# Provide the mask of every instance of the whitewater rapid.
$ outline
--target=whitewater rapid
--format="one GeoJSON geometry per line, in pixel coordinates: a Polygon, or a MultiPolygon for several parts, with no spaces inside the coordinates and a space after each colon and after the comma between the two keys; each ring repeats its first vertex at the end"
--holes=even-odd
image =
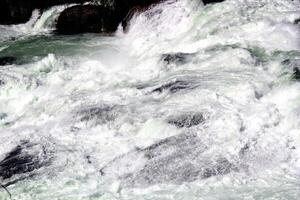
{"type": "MultiPolygon", "coordinates": [[[[24,25],[0,26],[0,56],[15,56],[18,62],[14,65],[0,66],[0,119],[0,160],[23,140],[44,146],[51,160],[50,164],[37,170],[35,175],[7,186],[14,199],[61,199],[198,199],[210,200],[229,199],[300,199],[300,81],[295,79],[294,70],[300,63],[300,25],[294,22],[300,18],[300,2],[284,0],[228,0],[221,3],[205,6],[197,0],[171,0],[155,6],[143,13],[136,14],[130,22],[130,29],[124,34],[121,25],[114,36],[103,36],[96,34],[87,34],[75,36],[57,36],[52,33],[57,16],[66,6],[53,7],[43,13],[35,11],[30,21],[24,25]],[[203,152],[203,163],[210,163],[212,158],[220,157],[235,166],[236,170],[203,179],[178,183],[170,181],[168,173],[154,184],[130,187],[129,183],[124,183],[114,174],[138,173],[138,169],[147,162],[136,153],[167,138],[185,135],[196,135],[200,142],[192,145],[186,151],[188,155],[181,155],[175,163],[190,163],[194,167],[194,152],[203,152]],[[193,125],[180,125],[177,120],[185,116],[193,116],[200,122],[193,125]],[[101,169],[114,176],[103,176],[101,169]]],[[[0,199],[9,199],[6,190],[0,190],[0,199]]],[[[173,152],[173,145],[160,153],[168,155],[173,152]]],[[[176,175],[176,169],[167,169],[176,175]]],[[[16,181],[18,176],[10,178],[16,181]]]]}

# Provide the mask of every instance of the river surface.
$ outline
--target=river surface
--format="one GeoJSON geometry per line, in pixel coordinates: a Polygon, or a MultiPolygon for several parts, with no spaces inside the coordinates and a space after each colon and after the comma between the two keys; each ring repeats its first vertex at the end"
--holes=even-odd
{"type": "MultiPolygon", "coordinates": [[[[300,66],[300,25],[294,22],[300,18],[300,2],[296,0],[229,0],[217,4],[204,6],[196,0],[170,0],[134,17],[126,34],[120,28],[112,37],[99,34],[87,34],[71,36],[58,36],[53,33],[56,16],[68,5],[53,7],[43,13],[34,11],[30,22],[20,25],[0,26],[0,56],[15,56],[18,63],[0,67],[0,159],[25,140],[43,147],[51,161],[28,177],[23,174],[0,181],[4,184],[10,181],[20,180],[6,187],[13,199],[28,200],[131,200],[135,199],[148,200],[170,199],[179,200],[240,200],[299,200],[300,193],[300,83],[295,74],[295,68],[300,66]],[[196,173],[195,169],[212,165],[220,158],[229,163],[232,169],[194,179],[189,172],[181,173],[189,167],[196,173]],[[151,151],[155,147],[160,157],[155,168],[146,159],[139,157],[142,152],[151,151]],[[185,143],[179,138],[183,135],[191,135],[197,139],[185,143]],[[153,146],[166,138],[177,138],[173,141],[161,146],[153,146]],[[141,165],[148,167],[148,171],[141,171],[141,165]],[[123,176],[129,169],[131,178],[123,176]]],[[[0,187],[0,199],[9,199],[9,193],[0,187]]]]}

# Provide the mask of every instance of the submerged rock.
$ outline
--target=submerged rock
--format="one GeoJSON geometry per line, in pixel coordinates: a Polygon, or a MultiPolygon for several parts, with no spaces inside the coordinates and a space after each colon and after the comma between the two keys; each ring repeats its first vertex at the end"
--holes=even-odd
{"type": "Polygon", "coordinates": [[[283,61],[282,64],[290,68],[293,74],[293,79],[299,81],[300,79],[300,59],[287,59],[283,61]]]}
{"type": "Polygon", "coordinates": [[[187,63],[191,58],[194,54],[188,53],[171,53],[169,54],[164,54],[162,55],[162,59],[165,64],[176,64],[181,65],[187,63]]]}
{"type": "Polygon", "coordinates": [[[161,93],[165,91],[169,91],[171,93],[176,93],[182,90],[191,89],[192,89],[198,86],[193,82],[191,82],[183,80],[174,80],[176,81],[169,82],[158,87],[152,90],[152,92],[157,92],[161,93]]]}
{"type": "MultiPolygon", "coordinates": [[[[1,120],[5,119],[8,115],[5,113],[0,113],[0,120],[1,120]]],[[[0,81],[0,86],[1,84],[1,79],[0,81]]]]}
{"type": "Polygon", "coordinates": [[[184,128],[184,127],[188,128],[199,125],[199,124],[203,123],[205,119],[201,113],[197,113],[193,114],[188,114],[182,115],[168,119],[168,123],[174,125],[179,128],[184,128]]]}
{"type": "Polygon", "coordinates": [[[0,3],[0,24],[16,24],[23,23],[27,22],[30,18],[33,10],[36,9],[43,9],[48,8],[55,5],[60,5],[70,3],[82,3],[90,0],[1,0],[0,3]]]}
{"type": "Polygon", "coordinates": [[[296,80],[300,80],[300,71],[298,67],[295,67],[293,70],[294,79],[296,80]]]}
{"type": "Polygon", "coordinates": [[[76,113],[77,117],[77,119],[78,117],[80,122],[84,122],[89,123],[94,125],[103,124],[108,123],[106,122],[114,121],[117,116],[117,113],[112,106],[108,106],[104,105],[105,106],[100,106],[90,107],[83,109],[76,113]]]}
{"type": "Polygon", "coordinates": [[[181,184],[185,182],[191,182],[199,179],[203,179],[218,175],[223,175],[231,172],[237,170],[234,164],[225,158],[219,155],[212,156],[204,153],[210,148],[200,140],[202,139],[196,134],[182,134],[170,137],[163,140],[146,148],[133,151],[119,157],[112,161],[100,170],[101,174],[109,178],[118,178],[121,182],[121,187],[143,187],[163,183],[181,184]]]}
{"type": "Polygon", "coordinates": [[[50,160],[47,154],[44,146],[36,144],[31,143],[28,141],[23,141],[23,142],[11,150],[4,158],[0,163],[0,176],[3,180],[8,179],[16,175],[25,174],[33,171],[42,167],[46,165],[50,162],[50,160]]]}
{"type": "Polygon", "coordinates": [[[11,56],[7,56],[5,57],[0,57],[0,65],[3,65],[1,66],[6,65],[10,65],[15,63],[16,62],[16,58],[11,56]]]}
{"type": "Polygon", "coordinates": [[[0,86],[5,85],[5,82],[4,81],[0,79],[0,86]]]}

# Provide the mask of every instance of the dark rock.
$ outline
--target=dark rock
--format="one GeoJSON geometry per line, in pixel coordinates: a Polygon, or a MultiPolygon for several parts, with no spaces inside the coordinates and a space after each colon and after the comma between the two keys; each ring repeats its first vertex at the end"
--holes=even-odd
{"type": "Polygon", "coordinates": [[[205,153],[209,148],[209,146],[205,145],[197,134],[183,134],[167,138],[155,144],[143,149],[133,151],[117,158],[100,170],[101,174],[109,178],[117,178],[121,180],[121,187],[143,187],[155,184],[164,183],[181,184],[185,182],[191,182],[199,179],[203,179],[218,175],[224,175],[232,171],[236,171],[237,167],[224,157],[217,155],[212,156],[205,153]]]}
{"type": "Polygon", "coordinates": [[[88,156],[86,156],[86,159],[88,164],[92,164],[91,158],[88,154],[88,156]]]}
{"type": "Polygon", "coordinates": [[[57,26],[57,34],[69,34],[88,33],[86,32],[95,33],[112,33],[116,31],[118,25],[122,23],[124,29],[126,29],[128,22],[135,12],[141,12],[145,10],[150,6],[157,3],[161,2],[163,0],[116,0],[100,5],[79,5],[68,8],[62,12],[58,19],[57,26]]]}
{"type": "Polygon", "coordinates": [[[110,8],[118,12],[120,12],[123,14],[129,14],[131,10],[132,11],[143,11],[151,6],[159,3],[164,1],[166,0],[115,0],[111,2],[110,8]]]}
{"type": "Polygon", "coordinates": [[[2,120],[6,118],[7,116],[7,114],[5,113],[0,113],[0,120],[2,120]]]}
{"type": "Polygon", "coordinates": [[[294,23],[295,24],[300,24],[300,18],[299,18],[295,20],[294,23]]]}
{"type": "Polygon", "coordinates": [[[158,87],[151,91],[153,92],[157,92],[161,93],[165,91],[169,91],[171,93],[175,93],[182,90],[188,89],[192,89],[196,87],[196,85],[194,83],[183,80],[176,80],[162,85],[158,87]]]}
{"type": "Polygon", "coordinates": [[[0,177],[3,179],[8,179],[16,175],[28,173],[40,168],[48,164],[50,160],[49,159],[45,149],[43,146],[37,144],[33,144],[27,141],[24,141],[9,152],[0,163],[0,177]]]}
{"type": "Polygon", "coordinates": [[[291,60],[289,59],[287,59],[281,62],[283,65],[290,65],[291,64],[291,60]]]}
{"type": "Polygon", "coordinates": [[[293,75],[295,80],[300,80],[300,71],[298,67],[294,67],[293,70],[293,75]]]}
{"type": "Polygon", "coordinates": [[[184,53],[173,53],[169,54],[163,54],[162,57],[163,62],[167,64],[177,64],[181,65],[187,63],[194,54],[184,53]]]}
{"type": "Polygon", "coordinates": [[[168,123],[174,125],[179,128],[183,128],[184,127],[188,128],[199,125],[199,124],[203,123],[205,119],[201,113],[196,113],[194,114],[188,114],[175,117],[168,120],[168,123]]]}
{"type": "Polygon", "coordinates": [[[225,1],[226,0],[203,0],[201,1],[205,4],[204,5],[213,3],[217,3],[225,1]]]}
{"type": "Polygon", "coordinates": [[[4,81],[0,79],[0,86],[5,85],[5,81],[4,81]]]}
{"type": "Polygon", "coordinates": [[[293,79],[299,81],[300,79],[300,59],[287,59],[283,61],[282,64],[290,68],[293,74],[293,79]]]}
{"type": "Polygon", "coordinates": [[[57,24],[57,33],[62,34],[76,34],[89,32],[98,33],[113,33],[117,28],[122,19],[122,16],[117,14],[113,10],[101,6],[93,5],[79,5],[68,8],[62,12],[58,19],[57,24]]]}
{"type": "Polygon", "coordinates": [[[10,65],[15,63],[16,62],[16,58],[11,56],[8,56],[4,57],[0,57],[0,65],[10,65]]]}
{"type": "Polygon", "coordinates": [[[32,12],[34,8],[32,4],[31,0],[1,0],[0,5],[0,24],[13,24],[24,23],[28,21],[31,16],[32,12]]]}
{"type": "Polygon", "coordinates": [[[27,22],[30,18],[33,10],[36,9],[45,9],[52,6],[56,5],[60,5],[70,3],[82,3],[87,1],[89,0],[1,0],[0,3],[0,24],[16,24],[23,23],[27,22]]]}
{"type": "Polygon", "coordinates": [[[264,96],[263,95],[261,92],[257,91],[255,91],[254,94],[255,98],[259,100],[260,99],[264,96]]]}

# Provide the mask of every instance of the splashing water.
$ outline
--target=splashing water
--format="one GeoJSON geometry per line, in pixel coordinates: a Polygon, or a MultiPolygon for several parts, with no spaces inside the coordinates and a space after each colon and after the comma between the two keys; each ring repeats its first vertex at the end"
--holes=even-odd
{"type": "MultiPolygon", "coordinates": [[[[300,1],[274,0],[228,0],[221,3],[205,6],[197,0],[170,0],[134,16],[127,33],[119,31],[113,36],[103,36],[95,34],[88,34],[77,36],[54,36],[51,32],[55,19],[65,6],[54,7],[40,15],[35,12],[28,24],[13,26],[1,26],[0,56],[16,56],[18,61],[16,65],[0,66],[0,160],[23,141],[29,141],[35,145],[31,153],[39,152],[36,148],[42,146],[49,157],[50,163],[36,170],[32,176],[18,175],[0,182],[5,185],[10,181],[22,179],[6,187],[15,199],[200,199],[298,199],[300,195],[300,121],[300,84],[295,75],[295,68],[299,67],[300,53],[300,28],[294,21],[300,18],[300,1]],[[216,157],[227,161],[235,169],[220,173],[214,173],[191,180],[190,174],[183,173],[182,169],[171,164],[191,166],[191,170],[209,167],[216,157]],[[155,155],[160,165],[155,165],[145,158],[143,152],[155,155]],[[152,180],[142,186],[138,186],[139,181],[148,178],[152,180]],[[180,176],[181,180],[173,181],[172,176],[180,176]]],[[[5,190],[0,190],[0,199],[9,198],[5,190]]]]}

